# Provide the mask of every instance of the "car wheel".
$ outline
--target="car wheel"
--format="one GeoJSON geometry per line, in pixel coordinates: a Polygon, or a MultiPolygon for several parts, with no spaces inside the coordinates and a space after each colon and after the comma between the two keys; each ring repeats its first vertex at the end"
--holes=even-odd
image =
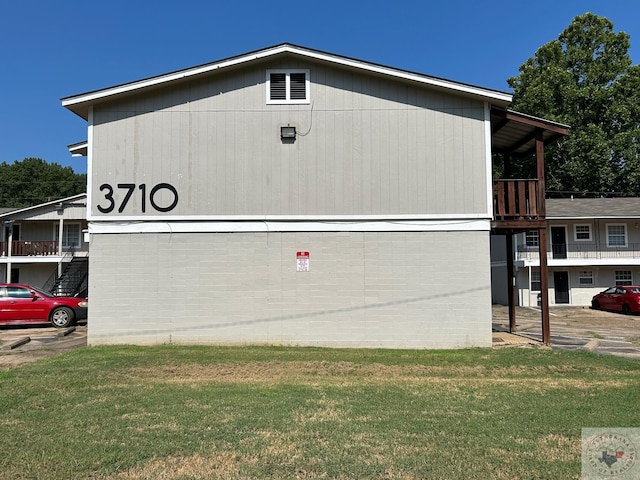
{"type": "Polygon", "coordinates": [[[51,323],[56,327],[60,328],[64,328],[68,327],[72,325],[74,321],[74,313],[70,308],[66,307],[57,307],[51,314],[51,323]]]}
{"type": "Polygon", "coordinates": [[[626,315],[630,315],[631,314],[631,310],[628,304],[623,304],[622,311],[622,313],[626,315]]]}
{"type": "Polygon", "coordinates": [[[592,308],[596,310],[600,310],[600,306],[599,301],[595,300],[592,303],[592,308]]]}

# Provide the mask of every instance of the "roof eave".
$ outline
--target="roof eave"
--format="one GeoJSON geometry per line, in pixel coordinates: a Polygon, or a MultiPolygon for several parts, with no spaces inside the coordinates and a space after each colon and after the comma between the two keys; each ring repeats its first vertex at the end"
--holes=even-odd
{"type": "Polygon", "coordinates": [[[190,78],[235,66],[285,53],[299,55],[348,67],[360,69],[370,72],[424,84],[429,86],[475,97],[483,101],[487,101],[497,106],[505,107],[512,102],[512,95],[508,93],[456,82],[372,63],[285,43],[272,47],[219,61],[115,86],[62,98],[62,106],[77,114],[86,120],[88,116],[89,106],[96,102],[128,93],[190,78]]]}
{"type": "Polygon", "coordinates": [[[88,152],[88,141],[84,141],[69,145],[67,147],[70,153],[74,157],[87,156],[88,152]]]}
{"type": "Polygon", "coordinates": [[[86,198],[87,194],[86,193],[76,194],[76,195],[43,203],[35,205],[28,207],[20,208],[7,212],[0,214],[0,218],[12,217],[26,212],[51,206],[62,203],[72,202],[84,197],[86,198]]]}

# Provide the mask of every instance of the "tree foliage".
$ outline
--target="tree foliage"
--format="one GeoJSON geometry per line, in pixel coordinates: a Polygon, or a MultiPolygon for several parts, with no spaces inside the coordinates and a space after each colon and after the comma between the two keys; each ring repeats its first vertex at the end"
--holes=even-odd
{"type": "Polygon", "coordinates": [[[640,195],[640,67],[632,64],[628,51],[630,46],[629,35],[623,32],[614,32],[612,23],[608,19],[589,13],[573,18],[572,23],[554,40],[542,46],[519,68],[519,75],[508,79],[508,83],[514,90],[513,110],[549,119],[571,126],[570,135],[547,152],[546,163],[548,193],[560,192],[605,195],[640,195]]]}
{"type": "Polygon", "coordinates": [[[86,174],[75,174],[71,167],[63,167],[56,163],[48,163],[38,158],[26,158],[21,161],[17,161],[12,164],[4,162],[0,164],[0,207],[13,207],[18,208],[31,206],[86,192],[86,174]]]}

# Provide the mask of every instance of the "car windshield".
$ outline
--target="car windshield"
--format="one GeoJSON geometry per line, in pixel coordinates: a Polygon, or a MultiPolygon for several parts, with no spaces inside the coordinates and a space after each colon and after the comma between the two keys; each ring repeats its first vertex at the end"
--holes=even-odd
{"type": "Polygon", "coordinates": [[[628,289],[629,292],[636,294],[640,294],[640,288],[635,288],[631,289],[628,289]]]}

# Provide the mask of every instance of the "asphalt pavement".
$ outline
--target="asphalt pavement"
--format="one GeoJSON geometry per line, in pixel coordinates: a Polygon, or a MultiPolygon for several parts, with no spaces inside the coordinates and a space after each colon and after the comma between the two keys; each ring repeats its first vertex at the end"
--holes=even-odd
{"type": "MultiPolygon", "coordinates": [[[[640,359],[640,316],[593,310],[587,307],[558,306],[550,308],[550,318],[551,348],[562,350],[586,350],[602,354],[609,354],[640,359]]],[[[495,347],[514,345],[542,346],[541,313],[539,309],[532,308],[516,307],[516,334],[509,333],[508,309],[504,306],[493,305],[493,343],[495,347]]]]}

